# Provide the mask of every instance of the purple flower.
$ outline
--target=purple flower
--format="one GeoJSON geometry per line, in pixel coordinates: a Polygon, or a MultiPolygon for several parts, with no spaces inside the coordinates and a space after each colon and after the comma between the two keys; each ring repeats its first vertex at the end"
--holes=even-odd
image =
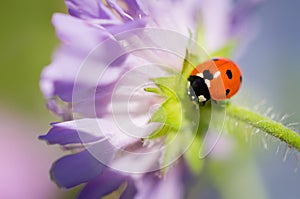
{"type": "Polygon", "coordinates": [[[54,163],[51,169],[51,177],[60,187],[69,188],[85,183],[85,186],[77,198],[92,199],[107,195],[124,186],[120,198],[159,198],[167,196],[174,198],[184,198],[187,178],[191,178],[190,170],[184,157],[180,157],[187,148],[180,146],[182,137],[178,136],[172,140],[177,148],[174,153],[168,154],[169,150],[168,141],[163,135],[153,139],[144,139],[160,128],[164,128],[160,122],[150,122],[157,107],[162,106],[163,98],[155,93],[145,92],[144,89],[156,78],[168,76],[181,70],[185,53],[190,39],[196,39],[199,28],[204,28],[206,37],[204,44],[208,50],[213,51],[220,49],[231,39],[235,38],[242,23],[243,18],[238,14],[237,7],[228,0],[201,1],[191,0],[180,1],[174,0],[158,1],[136,0],[125,0],[121,1],[109,0],[105,2],[97,0],[65,0],[70,15],[60,14],[55,14],[52,20],[61,43],[54,54],[52,63],[43,70],[40,84],[43,93],[48,100],[48,108],[62,118],[62,122],[54,123],[48,133],[39,137],[51,144],[57,144],[74,153],[61,158],[54,163]],[[163,167],[173,165],[164,171],[163,167]],[[167,50],[172,48],[172,54],[167,50]]]}

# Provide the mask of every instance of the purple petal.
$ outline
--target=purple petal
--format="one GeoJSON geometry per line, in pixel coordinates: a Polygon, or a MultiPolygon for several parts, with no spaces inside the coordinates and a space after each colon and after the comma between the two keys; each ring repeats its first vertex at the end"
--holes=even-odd
{"type": "Polygon", "coordinates": [[[101,74],[101,67],[95,70],[92,69],[93,66],[90,66],[90,73],[94,72],[94,79],[88,73],[78,76],[76,81],[69,81],[57,79],[53,79],[53,88],[52,95],[56,95],[60,97],[63,101],[68,102],[77,102],[74,105],[74,111],[77,112],[78,107],[83,104],[87,105],[83,108],[88,108],[88,109],[92,108],[92,113],[95,113],[95,108],[101,108],[100,113],[105,108],[109,101],[115,85],[115,82],[124,74],[125,70],[121,67],[107,67],[107,69],[103,69],[103,74],[101,74]],[[95,107],[96,101],[97,103],[95,107]]]}
{"type": "Polygon", "coordinates": [[[118,45],[116,41],[110,40],[106,40],[106,42],[99,46],[86,60],[85,53],[75,53],[65,46],[62,47],[57,50],[52,63],[48,67],[43,70],[40,85],[45,97],[50,98],[57,95],[64,101],[69,102],[76,100],[76,102],[84,100],[89,96],[94,100],[94,92],[96,87],[102,89],[102,87],[106,87],[113,83],[127,70],[121,67],[126,59],[126,55],[116,59],[114,58],[123,53],[123,49],[118,45]],[[111,49],[114,53],[108,53],[107,48],[111,49]],[[75,94],[73,91],[75,85],[75,94]]]}
{"type": "Polygon", "coordinates": [[[133,17],[133,18],[137,18],[141,17],[145,15],[141,8],[139,6],[136,0],[125,0],[122,2],[126,3],[127,7],[128,8],[127,13],[133,17]]]}
{"type": "MultiPolygon", "coordinates": [[[[118,17],[112,12],[113,11],[101,2],[102,1],[96,0],[65,0],[65,2],[68,8],[70,15],[80,18],[85,19],[101,19],[119,21],[118,17]]],[[[144,15],[143,11],[141,10],[136,1],[137,0],[126,0],[121,3],[126,3],[126,11],[114,0],[108,0],[107,2],[110,7],[120,14],[123,18],[127,20],[130,19],[130,20],[138,18],[144,15]]]]}
{"type": "Polygon", "coordinates": [[[126,23],[119,25],[115,26],[111,26],[107,27],[107,29],[110,33],[114,35],[115,34],[121,33],[127,31],[127,30],[131,30],[139,28],[143,28],[146,24],[146,20],[142,19],[138,19],[140,20],[129,21],[126,23]]]}
{"type": "MultiPolygon", "coordinates": [[[[57,76],[53,75],[51,78],[51,73],[49,73],[49,70],[44,70],[42,77],[41,83],[41,87],[46,97],[50,98],[53,96],[58,96],[62,100],[66,102],[86,102],[86,100],[93,102],[100,99],[104,97],[105,98],[110,97],[107,95],[112,93],[112,90],[108,90],[108,87],[112,89],[114,85],[114,81],[115,81],[122,75],[124,70],[121,68],[108,68],[105,72],[105,74],[109,74],[110,72],[114,72],[108,77],[101,77],[101,82],[97,82],[101,85],[93,85],[93,83],[88,82],[89,76],[86,76],[86,80],[79,81],[79,80],[75,81],[75,77],[68,79],[62,79],[62,77],[57,76]],[[51,85],[50,87],[47,85],[51,85]]],[[[55,71],[54,65],[51,66],[52,71],[55,71]]],[[[80,78],[85,78],[82,74],[80,78]]],[[[74,104],[77,105],[79,104],[74,104]]]]}
{"type": "Polygon", "coordinates": [[[137,191],[133,180],[127,176],[111,169],[107,168],[105,171],[94,179],[90,180],[87,184],[81,191],[77,199],[97,199],[111,193],[116,190],[117,190],[125,181],[127,185],[124,191],[119,198],[124,199],[133,199],[137,191]]]}
{"type": "Polygon", "coordinates": [[[43,135],[39,136],[39,139],[44,140],[48,142],[48,144],[55,144],[64,145],[71,144],[84,143],[93,142],[101,139],[103,137],[99,137],[83,132],[79,131],[75,129],[70,129],[65,127],[59,126],[55,126],[54,124],[54,127],[50,129],[50,131],[45,135],[43,135]]]}
{"type": "Polygon", "coordinates": [[[112,148],[110,144],[106,139],[105,141],[96,144],[92,146],[87,150],[85,150],[79,153],[65,156],[55,162],[52,167],[51,170],[52,179],[58,184],[58,186],[66,188],[70,188],[86,182],[94,178],[98,175],[103,172],[106,167],[106,165],[101,162],[93,156],[90,152],[91,150],[100,155],[101,154],[103,159],[105,159],[108,163],[114,154],[114,150],[107,150],[112,148]]]}
{"type": "Polygon", "coordinates": [[[74,82],[61,80],[55,80],[54,79],[53,84],[54,89],[52,95],[55,96],[59,96],[59,98],[66,102],[72,102],[72,97],[74,85],[74,82]]]}
{"type": "Polygon", "coordinates": [[[116,11],[123,19],[128,20],[140,19],[141,18],[145,15],[141,8],[139,6],[136,0],[126,0],[121,3],[126,3],[126,11],[118,4],[116,0],[107,0],[108,5],[116,11]]]}
{"type": "Polygon", "coordinates": [[[97,0],[65,0],[65,2],[68,8],[70,15],[80,18],[85,19],[98,19],[116,19],[117,21],[117,17],[111,12],[111,10],[106,7],[101,1],[97,0]]]}
{"type": "Polygon", "coordinates": [[[161,196],[163,196],[167,198],[178,199],[180,199],[184,198],[184,189],[183,184],[181,181],[181,173],[180,168],[176,168],[176,167],[170,169],[163,180],[160,180],[158,187],[151,193],[151,198],[158,198],[161,196]]]}
{"type": "MultiPolygon", "coordinates": [[[[118,76],[124,72],[124,69],[114,69],[107,66],[122,66],[127,57],[126,54],[124,57],[124,49],[120,47],[117,41],[111,39],[105,40],[110,34],[110,33],[85,21],[69,16],[61,14],[54,14],[53,20],[58,36],[64,44],[56,51],[53,61],[48,67],[44,69],[40,83],[42,91],[47,98],[50,98],[56,95],[60,97],[64,101],[71,102],[72,100],[74,84],[76,75],[79,74],[80,81],[76,83],[76,93],[81,96],[86,96],[86,92],[93,91],[97,83],[91,84],[87,81],[96,79],[97,81],[101,78],[99,83],[106,84],[113,82],[118,76]],[[113,78],[109,74],[108,76],[112,78],[103,78],[107,75],[100,75],[104,72],[111,74],[115,74],[113,78]],[[90,55],[90,51],[98,44],[98,47],[90,55]],[[86,70],[87,74],[81,75],[82,69],[86,70]],[[92,74],[95,74],[95,79],[91,78],[92,74]],[[106,50],[110,48],[110,52],[106,50]],[[113,72],[108,70],[116,70],[113,72]],[[96,73],[93,71],[97,70],[96,73]]],[[[113,26],[109,28],[109,31],[115,33],[139,26],[144,25],[140,20],[137,22],[130,22],[130,27],[122,26],[113,26]]]]}
{"type": "MultiPolygon", "coordinates": [[[[105,85],[97,87],[95,93],[91,93],[94,95],[88,94],[90,95],[86,95],[86,98],[82,98],[80,102],[74,104],[73,107],[73,112],[81,114],[87,117],[101,117],[105,114],[107,113],[107,106],[111,101],[111,96],[113,92],[114,88],[114,84],[108,84],[110,85],[105,85]]],[[[114,79],[114,77],[113,77],[116,73],[113,74],[108,77],[112,78],[110,80],[114,79]]]]}
{"type": "Polygon", "coordinates": [[[119,157],[110,164],[111,168],[113,168],[117,170],[124,171],[132,173],[142,173],[159,170],[161,165],[160,165],[159,161],[162,156],[162,152],[159,148],[160,146],[159,144],[155,144],[155,145],[148,148],[148,147],[141,146],[141,143],[136,141],[135,144],[130,145],[132,148],[132,152],[122,151],[123,152],[121,157],[119,157]],[[138,164],[134,163],[138,162],[138,164]]]}
{"type": "Polygon", "coordinates": [[[196,22],[195,17],[196,19],[196,12],[199,16],[199,10],[197,10],[201,1],[192,0],[184,1],[167,0],[161,1],[137,0],[137,3],[146,14],[149,21],[149,25],[152,27],[160,27],[166,29],[172,30],[185,35],[189,37],[190,31],[194,30],[196,22]]]}
{"type": "Polygon", "coordinates": [[[94,179],[88,182],[87,184],[82,190],[79,195],[77,199],[97,199],[102,197],[114,191],[120,187],[123,182],[125,182],[126,177],[125,176],[111,170],[107,168],[104,172],[94,179]]]}
{"type": "Polygon", "coordinates": [[[132,179],[128,178],[127,183],[126,189],[124,191],[120,197],[120,199],[130,199],[134,198],[134,197],[136,194],[137,193],[137,189],[132,179]]]}
{"type": "Polygon", "coordinates": [[[53,84],[54,90],[53,88],[52,95],[55,96],[59,96],[60,98],[61,99],[66,102],[76,102],[83,101],[89,96],[90,96],[92,100],[94,98],[95,86],[93,85],[88,85],[84,83],[67,80],[53,79],[53,84]],[[76,96],[82,96],[81,98],[77,97],[76,96]],[[76,91],[74,91],[74,89],[76,86],[76,91]],[[74,95],[76,95],[75,98],[74,95]]]}
{"type": "Polygon", "coordinates": [[[60,40],[65,44],[71,46],[76,49],[82,51],[84,50],[88,52],[89,51],[101,42],[109,37],[111,35],[103,29],[101,29],[95,25],[86,21],[70,16],[63,14],[58,14],[58,13],[53,15],[52,22],[55,25],[56,33],[60,40]]]}
{"type": "Polygon", "coordinates": [[[146,174],[142,176],[142,178],[137,180],[137,187],[138,191],[136,195],[136,198],[141,199],[145,199],[150,198],[151,194],[156,188],[160,180],[159,176],[154,174],[156,173],[154,172],[150,172],[152,173],[146,173],[146,174]]]}
{"type": "Polygon", "coordinates": [[[165,198],[180,199],[184,198],[184,189],[190,179],[186,179],[191,176],[190,175],[185,164],[181,158],[176,164],[171,166],[167,172],[163,177],[159,177],[156,172],[152,172],[147,174],[143,176],[144,177],[137,182],[138,194],[137,192],[136,198],[140,199],[155,198],[165,198]]]}
{"type": "Polygon", "coordinates": [[[104,137],[103,136],[99,130],[99,128],[96,120],[88,119],[84,119],[80,120],[77,120],[59,123],[53,124],[53,128],[51,128],[49,132],[45,135],[40,136],[39,139],[45,140],[50,144],[57,144],[64,145],[78,143],[86,143],[95,141],[99,140],[104,137]]]}
{"type": "Polygon", "coordinates": [[[57,89],[54,84],[55,81],[63,81],[69,84],[69,82],[73,82],[76,75],[77,69],[80,65],[83,60],[82,56],[80,54],[76,56],[76,55],[72,54],[69,49],[65,46],[61,46],[61,47],[57,49],[53,59],[52,63],[43,70],[41,77],[40,86],[42,91],[46,98],[50,98],[54,96],[55,90],[57,89]]]}
{"type": "Polygon", "coordinates": [[[120,5],[115,1],[117,0],[107,0],[108,5],[116,11],[123,19],[128,20],[133,20],[133,17],[131,16],[122,9],[120,5]]]}

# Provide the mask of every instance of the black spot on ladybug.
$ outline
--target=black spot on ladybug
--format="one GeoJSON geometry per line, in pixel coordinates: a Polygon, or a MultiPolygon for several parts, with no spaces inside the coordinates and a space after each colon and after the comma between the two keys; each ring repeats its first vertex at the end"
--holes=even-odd
{"type": "Polygon", "coordinates": [[[242,82],[242,76],[240,76],[240,82],[242,82]]]}
{"type": "Polygon", "coordinates": [[[192,101],[197,101],[195,102],[199,103],[199,96],[203,95],[202,96],[207,100],[205,101],[200,102],[204,105],[206,101],[208,101],[210,98],[210,94],[207,86],[205,82],[205,79],[198,76],[190,76],[188,79],[188,80],[190,83],[190,87],[188,88],[188,92],[189,96],[192,101]]]}
{"type": "Polygon", "coordinates": [[[226,89],[226,96],[230,93],[230,89],[226,89]]]}
{"type": "Polygon", "coordinates": [[[204,79],[211,80],[213,79],[213,75],[209,70],[205,70],[204,69],[203,74],[204,79]]]}
{"type": "Polygon", "coordinates": [[[232,74],[231,70],[226,70],[226,74],[229,79],[232,79],[232,74]]]}
{"type": "Polygon", "coordinates": [[[220,60],[218,59],[220,58],[214,58],[211,60],[216,61],[220,60]]]}

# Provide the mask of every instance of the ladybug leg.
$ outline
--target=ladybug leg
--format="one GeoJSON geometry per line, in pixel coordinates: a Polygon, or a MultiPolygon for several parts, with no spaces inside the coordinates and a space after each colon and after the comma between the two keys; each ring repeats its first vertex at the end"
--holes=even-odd
{"type": "Polygon", "coordinates": [[[199,111],[199,106],[203,106],[199,104],[201,103],[195,102],[197,101],[192,101],[192,102],[195,106],[197,111],[198,109],[199,111]]]}
{"type": "Polygon", "coordinates": [[[229,102],[228,100],[223,100],[219,101],[211,99],[212,103],[215,103],[213,104],[217,105],[221,107],[225,107],[229,102]]]}
{"type": "Polygon", "coordinates": [[[213,99],[210,100],[215,104],[219,104],[219,102],[213,99]]]}
{"type": "Polygon", "coordinates": [[[202,101],[204,102],[199,102],[200,107],[201,106],[205,106],[205,105],[207,101],[202,101]]]}

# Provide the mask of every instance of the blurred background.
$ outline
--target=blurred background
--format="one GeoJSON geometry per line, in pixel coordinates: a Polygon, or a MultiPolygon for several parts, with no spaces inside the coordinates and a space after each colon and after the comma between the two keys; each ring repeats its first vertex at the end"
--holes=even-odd
{"type": "MultiPolygon", "coordinates": [[[[54,12],[65,12],[65,6],[63,0],[28,0],[26,1],[6,1],[1,3],[0,22],[1,26],[0,37],[0,64],[1,68],[0,77],[0,155],[1,159],[0,168],[0,198],[13,199],[21,198],[40,199],[72,198],[75,193],[57,189],[55,184],[51,182],[48,172],[53,161],[61,156],[62,152],[56,147],[50,147],[37,139],[38,135],[46,133],[49,128],[49,123],[56,120],[45,108],[45,101],[39,89],[39,79],[42,68],[50,63],[53,50],[58,44],[51,21],[51,17],[54,12]]],[[[256,36],[237,60],[244,74],[243,92],[253,96],[254,100],[260,101],[264,100],[269,107],[274,107],[274,112],[282,115],[286,113],[293,114],[288,122],[300,121],[300,107],[298,103],[300,99],[300,88],[299,84],[300,74],[300,25],[298,21],[300,17],[300,1],[294,0],[270,0],[265,2],[253,13],[257,19],[258,31],[256,36]]],[[[263,185],[269,198],[276,199],[286,198],[293,199],[300,198],[300,171],[294,172],[297,165],[297,159],[294,155],[288,156],[284,163],[283,158],[284,149],[277,154],[273,149],[267,150],[261,149],[256,157],[263,185]]],[[[274,142],[272,148],[279,144],[274,142]]]]}
{"type": "MultiPolygon", "coordinates": [[[[238,61],[244,73],[243,92],[249,92],[253,98],[259,102],[259,99],[264,100],[267,108],[273,107],[272,112],[280,115],[291,114],[291,117],[284,123],[287,124],[300,121],[300,86],[299,82],[300,78],[300,24],[298,21],[300,18],[300,1],[294,0],[267,0],[254,13],[257,20],[259,29],[257,34],[238,61]]],[[[299,157],[299,153],[292,154],[288,155],[286,161],[283,161],[287,146],[281,145],[279,153],[275,153],[279,144],[270,142],[270,150],[261,150],[261,154],[258,158],[258,163],[260,167],[260,173],[268,196],[272,199],[277,199],[284,198],[295,199],[300,197],[300,176],[299,157]],[[298,167],[298,171],[294,172],[295,167],[298,167]]],[[[297,132],[299,132],[300,126],[296,125],[297,132]]]]}

